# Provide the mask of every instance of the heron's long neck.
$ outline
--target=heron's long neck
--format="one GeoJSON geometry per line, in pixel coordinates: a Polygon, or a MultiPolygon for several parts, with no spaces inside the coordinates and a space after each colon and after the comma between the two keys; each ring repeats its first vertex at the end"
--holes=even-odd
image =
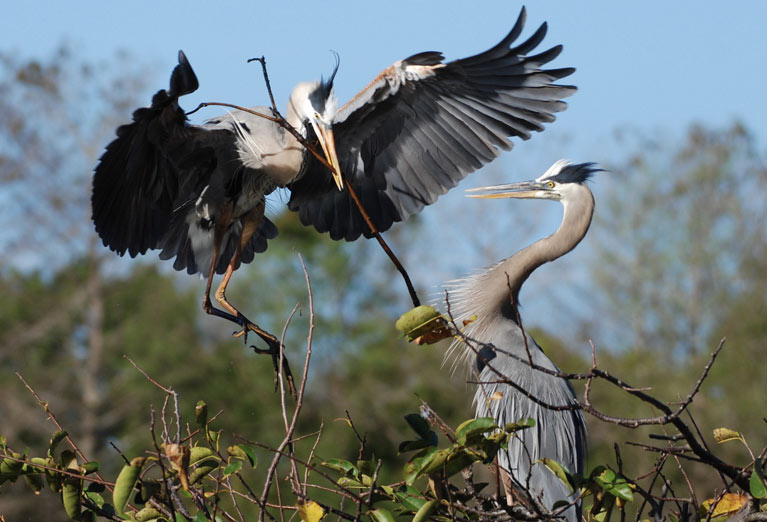
{"type": "Polygon", "coordinates": [[[517,303],[521,286],[535,269],[547,262],[555,260],[573,249],[585,235],[590,225],[594,207],[594,198],[586,186],[578,188],[582,193],[571,201],[563,201],[564,212],[561,224],[555,233],[536,242],[496,265],[487,272],[488,279],[484,282],[487,288],[493,288],[496,293],[495,299],[490,300],[495,307],[500,306],[502,313],[516,321],[516,313],[509,305],[517,303]]]}
{"type": "MultiPolygon", "coordinates": [[[[298,113],[292,98],[291,98],[287,106],[286,115],[285,119],[289,124],[300,132],[303,126],[303,122],[301,118],[298,113]]],[[[291,135],[293,134],[288,133],[293,140],[296,138],[291,135]]]]}

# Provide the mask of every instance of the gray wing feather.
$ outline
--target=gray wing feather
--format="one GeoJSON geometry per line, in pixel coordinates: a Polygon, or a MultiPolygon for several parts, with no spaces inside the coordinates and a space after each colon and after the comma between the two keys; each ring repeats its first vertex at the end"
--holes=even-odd
{"type": "MultiPolygon", "coordinates": [[[[498,351],[495,356],[480,372],[480,382],[488,383],[478,387],[474,398],[477,417],[493,417],[500,426],[532,417],[536,422],[536,426],[520,432],[510,443],[507,450],[498,454],[499,465],[510,473],[515,484],[523,488],[527,487],[529,476],[529,492],[549,508],[558,500],[572,500],[574,497],[560,480],[541,463],[533,464],[537,460],[545,457],[555,460],[572,472],[582,473],[586,447],[586,424],[580,411],[555,411],[538,404],[507,384],[492,382],[499,379],[497,371],[543,402],[556,406],[574,404],[575,395],[568,381],[536,370],[498,351]],[[497,400],[487,400],[498,391],[503,397],[497,400]]],[[[543,353],[538,346],[531,343],[531,353],[536,364],[551,370],[559,370],[543,353]]],[[[574,507],[565,513],[568,520],[578,521],[578,508],[574,507]]]]}
{"type": "MultiPolygon", "coordinates": [[[[532,56],[527,56],[545,37],[547,28],[545,23],[526,40],[515,47],[510,47],[522,32],[526,16],[524,8],[509,34],[494,47],[478,55],[444,64],[440,52],[420,53],[395,64],[384,71],[339,111],[334,122],[337,150],[342,172],[357,194],[368,194],[364,200],[372,202],[371,191],[378,191],[379,197],[375,210],[366,209],[379,231],[385,231],[395,222],[404,220],[433,203],[468,174],[496,158],[501,151],[512,149],[511,137],[530,139],[532,132],[543,131],[543,124],[554,120],[554,114],[567,108],[562,98],[572,95],[576,87],[553,83],[573,73],[571,68],[541,70],[543,66],[558,56],[562,49],[560,45],[532,56]]],[[[299,212],[301,221],[331,235],[333,239],[355,240],[362,234],[370,238],[370,232],[346,192],[339,194],[327,170],[314,160],[309,160],[302,176],[291,185],[290,209],[299,212]],[[336,212],[329,211],[328,204],[342,206],[336,212]]]]}

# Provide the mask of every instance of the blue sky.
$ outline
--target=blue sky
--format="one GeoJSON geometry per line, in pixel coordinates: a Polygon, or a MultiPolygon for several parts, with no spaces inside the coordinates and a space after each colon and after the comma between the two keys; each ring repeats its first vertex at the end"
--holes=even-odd
{"type": "MultiPolygon", "coordinates": [[[[375,74],[398,59],[423,50],[442,50],[450,60],[481,51],[498,41],[511,27],[523,2],[503,1],[469,3],[448,0],[369,3],[360,1],[306,2],[293,0],[278,2],[115,2],[93,1],[67,2],[17,2],[0,20],[1,46],[27,56],[45,56],[64,40],[72,44],[77,52],[100,59],[110,58],[116,49],[124,49],[148,67],[155,80],[147,92],[165,86],[178,49],[185,50],[200,79],[201,89],[190,98],[189,106],[206,99],[251,105],[265,104],[267,98],[257,65],[245,65],[247,57],[266,55],[278,103],[282,106],[293,84],[329,73],[334,62],[329,50],[337,50],[342,60],[335,87],[342,102],[364,86],[375,74]]],[[[643,129],[673,131],[696,121],[723,125],[738,116],[764,141],[767,137],[767,125],[762,100],[767,82],[763,21],[767,19],[767,2],[752,0],[723,4],[711,1],[648,2],[634,3],[602,0],[593,2],[549,1],[528,4],[528,30],[547,20],[550,32],[543,45],[564,44],[565,49],[555,65],[577,67],[571,79],[580,89],[554,128],[557,132],[573,134],[583,146],[620,126],[633,125],[643,129]]]]}
{"type": "MultiPolygon", "coordinates": [[[[113,59],[117,50],[126,50],[136,63],[146,64],[148,90],[141,96],[148,103],[153,92],[166,86],[179,49],[184,49],[200,80],[200,90],[184,99],[184,108],[191,109],[202,101],[222,101],[244,105],[265,105],[268,101],[258,64],[246,64],[247,58],[266,55],[278,106],[281,110],[294,84],[329,74],[335,61],[329,50],[338,52],[341,62],[335,85],[342,103],[369,82],[378,72],[395,61],[420,51],[441,50],[449,61],[485,50],[501,39],[512,26],[523,3],[515,0],[472,3],[448,0],[369,3],[361,1],[303,2],[295,0],[262,2],[226,1],[110,2],[15,2],[0,20],[1,49],[26,58],[47,57],[64,41],[80,56],[95,61],[113,59]]],[[[763,108],[767,75],[764,53],[767,48],[763,24],[767,17],[767,2],[757,0],[723,3],[710,1],[666,1],[624,2],[603,0],[588,2],[561,1],[529,2],[526,36],[546,20],[550,29],[541,49],[562,43],[565,50],[552,66],[578,68],[568,80],[580,88],[556,122],[528,142],[519,144],[482,172],[471,176],[460,188],[533,178],[560,157],[607,163],[625,156],[627,151],[615,146],[615,129],[628,129],[678,139],[693,121],[719,127],[739,119],[756,134],[758,150],[767,151],[767,111],[763,108]]],[[[553,231],[560,214],[544,203],[545,217],[528,236],[511,241],[507,236],[485,238],[485,245],[455,250],[447,262],[440,253],[420,264],[429,268],[413,275],[430,288],[511,253],[530,239],[553,231]],[[481,258],[470,250],[492,252],[481,258]]],[[[480,205],[462,198],[462,190],[456,190],[437,204],[472,214],[480,205]]],[[[603,175],[594,186],[619,182],[603,175]]],[[[218,109],[206,109],[198,118],[213,117],[218,109]]],[[[535,288],[544,277],[533,278],[525,289],[535,288]]],[[[532,213],[526,203],[519,212],[532,213]]]]}

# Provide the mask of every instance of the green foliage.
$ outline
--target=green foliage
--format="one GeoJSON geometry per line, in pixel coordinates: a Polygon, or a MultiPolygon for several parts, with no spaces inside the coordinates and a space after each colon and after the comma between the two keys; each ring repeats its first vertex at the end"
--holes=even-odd
{"type": "MultiPolygon", "coordinates": [[[[0,269],[0,416],[3,420],[0,469],[0,510],[7,518],[112,517],[126,508],[136,520],[183,520],[181,512],[160,512],[148,502],[168,499],[167,479],[176,485],[194,520],[209,519],[201,504],[233,509],[219,489],[264,476],[274,454],[244,437],[275,448],[285,435],[270,362],[230,335],[235,328],[199,312],[202,283],[148,263],[113,264],[114,258],[97,244],[88,215],[90,172],[107,139],[136,105],[133,98],[146,75],[131,72],[130,60],[114,60],[119,70],[81,65],[65,48],[47,61],[25,61],[4,55],[0,80],[0,178],[5,196],[29,211],[24,219],[5,214],[0,244],[7,254],[0,269]],[[154,448],[149,419],[184,439],[154,448]],[[130,364],[124,356],[178,394],[178,405],[130,364]],[[123,465],[107,441],[128,455],[150,455],[144,465],[123,465]],[[53,434],[38,406],[57,413],[64,430],[53,434]],[[40,405],[13,374],[18,371],[43,398],[40,405]],[[96,476],[114,477],[121,487],[109,492],[96,476]],[[89,460],[76,456],[64,442],[69,434],[89,460]],[[34,260],[40,271],[18,271],[19,259],[34,260]],[[194,415],[193,424],[176,423],[174,409],[194,415]]],[[[597,343],[599,365],[673,404],[693,386],[710,350],[726,335],[728,344],[695,402],[697,421],[708,439],[716,426],[736,426],[741,444],[717,445],[717,455],[750,473],[748,493],[761,501],[766,497],[763,461],[752,457],[746,440],[763,447],[767,332],[767,255],[764,163],[746,130],[736,124],[726,130],[692,129],[682,144],[645,143],[610,177],[613,190],[598,194],[597,218],[591,233],[597,243],[588,293],[596,297],[592,322],[578,327],[597,343]]],[[[317,330],[308,388],[293,450],[314,456],[310,477],[333,475],[332,486],[374,495],[360,510],[369,519],[443,520],[450,512],[448,497],[499,513],[506,509],[481,488],[472,493],[458,487],[459,472],[474,462],[481,469],[524,422],[499,428],[486,418],[459,424],[453,439],[444,442],[420,415],[408,415],[406,423],[394,422],[421,397],[452,426],[471,411],[463,378],[450,379],[442,365],[445,343],[429,347],[407,347],[391,325],[409,304],[397,277],[373,242],[335,243],[300,224],[294,212],[274,215],[281,234],[257,260],[237,272],[228,297],[267,329],[279,333],[295,304],[299,310],[285,336],[289,360],[299,360],[309,318],[304,277],[295,252],[302,253],[312,279],[317,330]]],[[[633,492],[659,463],[624,443],[667,434],[658,427],[622,430],[609,423],[591,422],[591,473],[581,477],[548,460],[543,463],[564,482],[584,493],[585,512],[595,520],[615,518],[616,508],[631,516],[633,492]],[[616,440],[622,451],[618,470],[611,468],[616,440]]],[[[533,335],[562,369],[582,372],[592,362],[570,335],[537,329],[533,335]]],[[[590,399],[608,413],[628,418],[657,414],[613,388],[595,381],[590,399]]],[[[686,478],[667,462],[664,475],[679,492],[689,478],[711,510],[721,482],[708,466],[693,466],[686,478]]],[[[417,258],[424,231],[415,220],[386,234],[395,250],[417,258]]],[[[312,500],[304,503],[307,520],[326,514],[338,495],[309,489],[312,500]]],[[[272,503],[291,492],[281,480],[269,496],[272,503]]],[[[246,520],[258,511],[254,503],[242,507],[246,520]]],[[[291,470],[282,463],[277,472],[284,478],[291,470]]]]}

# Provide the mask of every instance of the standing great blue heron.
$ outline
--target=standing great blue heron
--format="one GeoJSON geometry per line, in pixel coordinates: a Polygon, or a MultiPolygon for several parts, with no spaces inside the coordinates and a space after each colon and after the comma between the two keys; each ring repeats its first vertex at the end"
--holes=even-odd
{"type": "MultiPolygon", "coordinates": [[[[175,257],[174,268],[208,276],[203,305],[205,312],[232,320],[242,327],[241,334],[254,330],[275,352],[276,339],[251,322],[226,300],[225,291],[234,270],[267,248],[267,241],[277,236],[276,226],[264,216],[265,196],[278,187],[288,187],[291,192],[288,208],[299,213],[300,220],[335,239],[353,240],[371,234],[343,186],[343,181],[353,186],[374,225],[380,232],[420,211],[472,172],[513,146],[508,137],[527,139],[567,105],[561,100],[575,92],[575,87],[553,83],[573,73],[573,68],[540,69],[560,54],[561,45],[528,57],[546,35],[546,23],[518,46],[510,47],[524,29],[524,8],[512,30],[499,44],[475,56],[443,64],[440,52],[418,53],[387,68],[340,109],[332,90],[337,66],[328,80],[297,85],[290,97],[285,120],[310,142],[319,141],[331,171],[279,124],[238,109],[200,125],[190,124],[177,99],[198,89],[197,78],[183,53],[179,52],[179,64],[172,73],[169,90],[161,90],[154,96],[151,107],[135,110],[132,123],[118,128],[117,137],[107,148],[94,174],[92,202],[94,224],[105,245],[120,255],[135,256],[159,248],[161,260],[175,257]],[[209,295],[214,274],[224,274],[214,296],[223,309],[214,308],[209,295]]],[[[256,107],[257,111],[274,115],[270,108],[256,107]]]]}
{"type": "MultiPolygon", "coordinates": [[[[560,159],[536,180],[474,189],[486,193],[472,196],[483,198],[533,198],[560,201],[565,209],[560,227],[555,233],[536,242],[483,272],[455,282],[449,293],[451,310],[457,322],[473,319],[466,328],[465,337],[480,343],[481,349],[463,348],[463,355],[468,360],[474,359],[480,384],[475,392],[476,417],[493,417],[499,426],[527,418],[535,419],[536,427],[521,431],[509,444],[507,451],[499,453],[498,461],[503,475],[508,498],[513,486],[526,490],[550,509],[557,500],[574,498],[563,483],[541,463],[534,463],[540,458],[554,459],[572,472],[582,473],[586,442],[586,425],[580,410],[553,410],[545,406],[568,407],[575,404],[576,397],[568,380],[532,368],[528,362],[554,372],[560,371],[530,335],[519,326],[518,297],[522,285],[536,268],[569,252],[582,240],[590,225],[594,207],[593,195],[585,183],[594,172],[601,170],[591,163],[575,164],[560,159]],[[505,379],[517,384],[519,389],[501,381],[505,379]]],[[[579,506],[573,506],[565,512],[568,520],[579,520],[579,506]]],[[[459,348],[457,342],[451,349],[459,348]]]]}

